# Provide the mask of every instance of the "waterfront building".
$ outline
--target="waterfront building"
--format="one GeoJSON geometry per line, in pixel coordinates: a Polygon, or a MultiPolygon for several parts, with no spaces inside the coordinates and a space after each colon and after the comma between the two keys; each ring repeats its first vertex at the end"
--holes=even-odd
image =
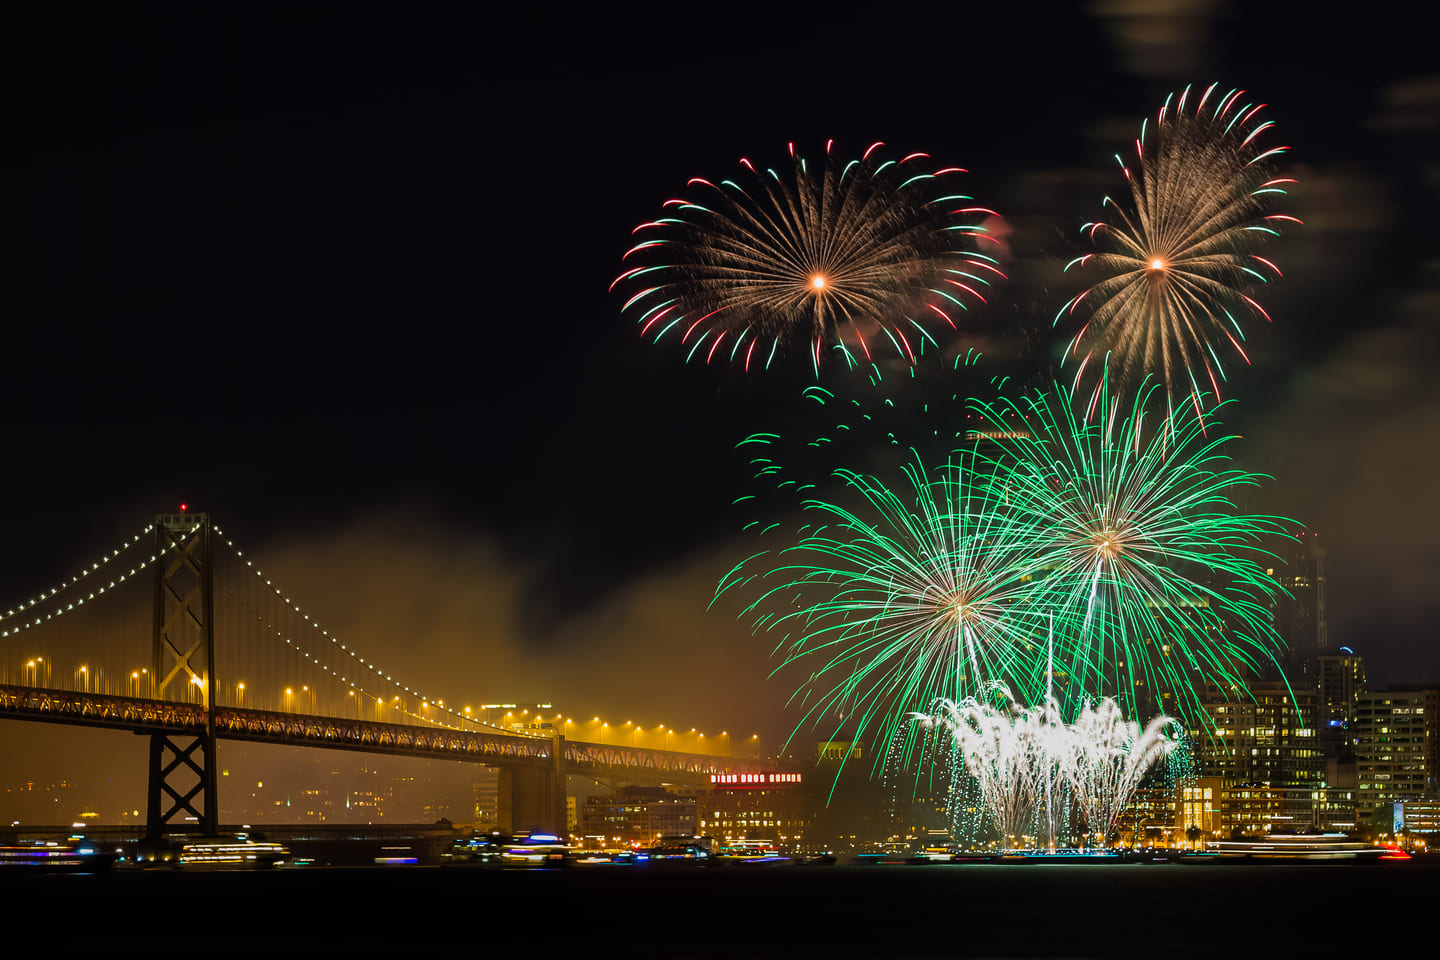
{"type": "Polygon", "coordinates": [[[1356,784],[1338,785],[1332,783],[1326,786],[1313,789],[1310,796],[1312,811],[1312,826],[1322,832],[1333,833],[1353,833],[1358,830],[1359,824],[1357,812],[1358,790],[1356,784]]]}
{"type": "MultiPolygon", "coordinates": [[[[1225,783],[1219,791],[1220,805],[1220,829],[1222,837],[1245,836],[1260,836],[1278,829],[1289,829],[1295,824],[1286,811],[1286,792],[1266,782],[1225,783]]],[[[1308,794],[1305,798],[1308,809],[1308,794]]]]}
{"type": "Polygon", "coordinates": [[[1172,836],[1172,842],[1194,848],[1202,848],[1205,841],[1221,837],[1219,794],[1224,785],[1221,778],[1210,777],[1196,779],[1181,786],[1172,836]]]}
{"type": "Polygon", "coordinates": [[[710,790],[697,793],[699,835],[710,837],[718,843],[752,840],[767,841],[787,850],[798,850],[803,843],[807,824],[805,774],[773,771],[750,775],[715,775],[710,790]]]}
{"type": "MultiPolygon", "coordinates": [[[[1135,790],[1116,824],[1121,844],[1128,846],[1172,846],[1183,842],[1183,833],[1177,834],[1177,828],[1183,818],[1178,811],[1183,803],[1190,802],[1193,806],[1201,797],[1187,797],[1185,789],[1174,789],[1164,786],[1152,786],[1135,790]]],[[[1093,841],[1098,845],[1103,841],[1098,837],[1093,841]]],[[[1192,808],[1191,815],[1198,815],[1192,808]]]]}
{"type": "Polygon", "coordinates": [[[1200,777],[1179,787],[1175,813],[1173,836],[1176,844],[1199,848],[1206,842],[1242,836],[1261,836],[1274,832],[1305,831],[1316,825],[1309,821],[1297,822],[1286,812],[1302,802],[1308,812],[1315,802],[1312,796],[1299,796],[1300,791],[1277,787],[1269,783],[1236,781],[1215,777],[1200,777]]]}
{"type": "Polygon", "coordinates": [[[611,796],[588,797],[579,808],[579,830],[585,845],[595,847],[632,846],[652,846],[665,837],[692,837],[697,835],[697,797],[675,794],[661,787],[627,786],[611,796]]]}
{"type": "Polygon", "coordinates": [[[1392,820],[1392,832],[1406,831],[1413,835],[1428,835],[1433,843],[1440,839],[1440,800],[1426,799],[1395,802],[1392,820]]]}

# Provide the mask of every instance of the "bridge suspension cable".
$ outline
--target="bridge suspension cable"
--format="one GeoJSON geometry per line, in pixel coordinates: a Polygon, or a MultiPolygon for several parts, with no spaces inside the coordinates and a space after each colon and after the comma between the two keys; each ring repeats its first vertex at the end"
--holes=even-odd
{"type": "Polygon", "coordinates": [[[308,615],[251,560],[234,543],[219,527],[214,532],[273,598],[278,600],[290,613],[299,618],[298,624],[318,634],[322,646],[341,656],[341,663],[332,665],[319,656],[320,651],[306,647],[292,631],[287,631],[233,591],[230,584],[223,584],[228,594],[247,610],[272,635],[280,639],[329,677],[380,703],[386,702],[383,694],[378,694],[346,674],[351,671],[372,676],[377,684],[421,700],[421,712],[404,709],[402,700],[401,713],[424,723],[455,729],[472,729],[501,730],[445,705],[443,699],[433,698],[404,684],[388,671],[367,660],[308,615]],[[456,722],[451,723],[422,711],[431,707],[456,722]],[[343,667],[346,657],[350,664],[349,672],[343,667]]]}
{"type": "MultiPolygon", "coordinates": [[[[120,546],[63,582],[0,615],[0,624],[49,601],[93,574],[102,571],[111,561],[120,557],[130,548],[154,532],[154,525],[150,524],[120,546]]],[[[78,601],[73,601],[62,610],[55,610],[33,621],[19,621],[13,626],[0,632],[0,637],[7,637],[61,615],[111,590],[131,577],[146,571],[157,558],[150,554],[146,559],[78,601]]]]}

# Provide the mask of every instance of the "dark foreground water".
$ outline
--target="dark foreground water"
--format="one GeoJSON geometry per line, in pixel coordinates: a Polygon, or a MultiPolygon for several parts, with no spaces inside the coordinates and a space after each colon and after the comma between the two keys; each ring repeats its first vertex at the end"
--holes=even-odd
{"type": "Polygon", "coordinates": [[[0,876],[4,923],[0,956],[390,957],[681,957],[748,956],[1215,957],[1432,956],[1440,942],[1440,863],[1397,863],[1372,866],[978,865],[675,868],[569,868],[547,872],[452,868],[342,868],[244,873],[153,872],[63,876],[0,876]]]}

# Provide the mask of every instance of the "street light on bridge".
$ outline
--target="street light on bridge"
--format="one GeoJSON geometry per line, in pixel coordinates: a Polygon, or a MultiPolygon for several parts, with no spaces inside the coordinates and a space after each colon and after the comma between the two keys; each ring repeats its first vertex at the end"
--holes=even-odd
{"type": "Polygon", "coordinates": [[[25,667],[31,671],[31,685],[48,687],[51,674],[51,664],[46,661],[44,657],[37,656],[26,663],[25,667]],[[44,670],[44,680],[43,685],[39,674],[44,670]]]}

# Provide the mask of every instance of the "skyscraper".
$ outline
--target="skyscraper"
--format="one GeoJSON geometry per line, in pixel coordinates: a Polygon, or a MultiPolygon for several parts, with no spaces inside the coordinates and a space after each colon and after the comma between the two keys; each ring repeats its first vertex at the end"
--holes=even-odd
{"type": "Polygon", "coordinates": [[[1318,544],[1317,534],[1303,530],[1295,542],[1286,542],[1277,548],[1275,562],[1267,570],[1289,594],[1276,597],[1271,605],[1275,628],[1290,649],[1292,662],[1297,664],[1324,652],[1331,652],[1326,613],[1326,549],[1318,544]]]}

